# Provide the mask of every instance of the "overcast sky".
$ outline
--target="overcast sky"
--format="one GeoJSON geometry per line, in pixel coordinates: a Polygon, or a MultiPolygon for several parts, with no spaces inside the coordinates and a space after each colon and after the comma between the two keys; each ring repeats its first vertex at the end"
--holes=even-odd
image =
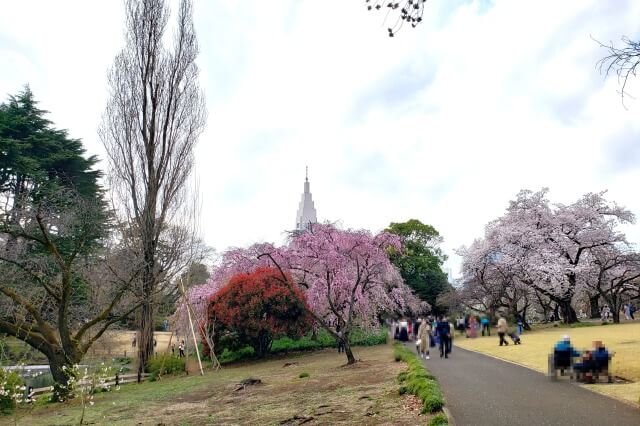
{"type": "MultiPolygon", "coordinates": [[[[640,1],[431,0],[426,3],[424,21],[417,29],[405,28],[394,39],[387,36],[384,13],[366,12],[364,0],[262,0],[244,1],[195,0],[195,20],[200,46],[201,84],[206,93],[209,115],[207,128],[197,147],[197,171],[202,191],[202,226],[206,241],[218,250],[263,241],[281,243],[286,229],[292,229],[303,186],[305,165],[309,166],[310,180],[319,220],[340,221],[344,227],[381,230],[390,223],[416,218],[437,228],[445,238],[444,250],[451,256],[447,264],[457,276],[459,260],[452,250],[482,235],[484,224],[500,215],[519,190],[549,187],[551,201],[569,203],[587,192],[609,190],[609,197],[640,215],[640,119],[640,100],[628,99],[623,108],[615,79],[600,76],[595,63],[604,53],[593,39],[618,42],[622,34],[637,39],[640,1]]],[[[90,153],[105,157],[96,132],[107,99],[106,72],[123,43],[123,6],[119,0],[4,1],[0,18],[0,96],[5,99],[28,83],[53,122],[84,142],[90,153]]],[[[630,241],[640,242],[639,225],[626,228],[630,241]]]]}

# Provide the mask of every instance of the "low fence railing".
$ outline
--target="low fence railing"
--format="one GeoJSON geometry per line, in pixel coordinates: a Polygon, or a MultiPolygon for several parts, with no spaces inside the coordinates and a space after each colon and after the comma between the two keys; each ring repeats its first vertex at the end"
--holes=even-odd
{"type": "MultiPolygon", "coordinates": [[[[104,385],[113,386],[117,386],[123,384],[137,382],[138,377],[137,373],[131,373],[129,374],[116,374],[115,376],[107,378],[104,385]]],[[[52,387],[48,386],[49,387],[36,388],[31,390],[31,395],[36,396],[51,393],[52,387]]],[[[141,376],[141,380],[147,380],[150,375],[147,373],[143,373],[141,376]]],[[[82,382],[82,380],[79,384],[80,386],[87,384],[87,382],[82,382]]]]}

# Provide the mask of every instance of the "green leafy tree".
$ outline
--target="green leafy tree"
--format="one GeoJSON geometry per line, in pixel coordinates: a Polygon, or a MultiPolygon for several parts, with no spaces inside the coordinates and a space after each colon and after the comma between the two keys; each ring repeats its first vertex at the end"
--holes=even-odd
{"type": "Polygon", "coordinates": [[[399,270],[405,282],[416,294],[420,299],[429,303],[435,313],[439,313],[441,309],[436,304],[439,295],[448,290],[449,286],[446,274],[442,270],[442,265],[446,257],[439,246],[442,241],[442,237],[434,227],[423,223],[416,219],[412,219],[405,222],[390,224],[386,231],[397,235],[401,238],[403,245],[403,251],[391,250],[389,254],[391,261],[399,270]]]}
{"type": "Polygon", "coordinates": [[[45,118],[46,111],[39,109],[30,88],[26,86],[17,96],[10,96],[8,102],[0,104],[0,191],[9,208],[9,218],[15,226],[25,219],[29,204],[40,202],[52,194],[64,188],[69,189],[83,197],[89,197],[97,201],[102,201],[102,192],[99,186],[100,171],[93,169],[97,162],[97,156],[85,157],[85,151],[80,140],[69,138],[65,130],[55,129],[50,121],[45,118]]]}

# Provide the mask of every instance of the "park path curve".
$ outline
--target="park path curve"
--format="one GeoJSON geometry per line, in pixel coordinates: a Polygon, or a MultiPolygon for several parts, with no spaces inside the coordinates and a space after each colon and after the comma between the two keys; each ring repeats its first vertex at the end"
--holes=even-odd
{"type": "Polygon", "coordinates": [[[453,352],[448,359],[440,358],[438,352],[433,350],[431,360],[424,360],[426,366],[437,378],[444,393],[446,406],[451,413],[456,426],[490,426],[542,425],[549,426],[564,425],[588,426],[595,425],[640,426],[640,410],[629,405],[585,389],[562,378],[555,382],[550,381],[546,375],[511,363],[453,346],[453,352]]]}

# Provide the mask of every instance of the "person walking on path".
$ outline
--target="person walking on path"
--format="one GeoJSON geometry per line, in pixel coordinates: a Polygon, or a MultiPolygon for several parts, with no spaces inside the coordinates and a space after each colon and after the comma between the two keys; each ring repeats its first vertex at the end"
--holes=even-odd
{"type": "Polygon", "coordinates": [[[485,329],[486,331],[488,336],[490,336],[490,323],[489,319],[485,314],[481,319],[482,333],[483,338],[485,335],[485,329]]]}
{"type": "Polygon", "coordinates": [[[454,323],[449,322],[450,328],[450,336],[448,341],[448,345],[446,349],[450,354],[452,351],[452,344],[455,334],[455,328],[453,324],[454,323]]]}
{"type": "Polygon", "coordinates": [[[450,345],[451,329],[450,324],[446,318],[442,316],[440,316],[436,326],[436,334],[439,339],[440,357],[448,358],[448,355],[450,351],[450,345]]]}
{"type": "Polygon", "coordinates": [[[500,316],[497,323],[497,327],[499,338],[499,346],[508,345],[508,343],[505,338],[505,336],[507,332],[508,327],[506,319],[504,317],[500,316]]]}
{"type": "Polygon", "coordinates": [[[476,317],[472,314],[469,319],[469,322],[468,337],[472,338],[476,338],[477,337],[478,323],[476,317]]]}
{"type": "Polygon", "coordinates": [[[184,358],[185,356],[185,341],[183,340],[182,339],[178,347],[179,351],[179,358],[184,358]]]}
{"type": "Polygon", "coordinates": [[[399,322],[399,340],[403,342],[407,342],[409,340],[408,325],[408,320],[404,319],[399,322]]]}
{"type": "Polygon", "coordinates": [[[423,319],[418,329],[418,340],[420,340],[419,351],[422,358],[430,359],[429,352],[431,327],[427,320],[423,319]]]}
{"type": "Polygon", "coordinates": [[[461,316],[459,316],[456,320],[456,326],[461,335],[463,335],[465,331],[464,320],[465,319],[461,316]]]}
{"type": "Polygon", "coordinates": [[[518,336],[522,334],[523,332],[523,326],[524,322],[522,317],[521,314],[517,314],[516,318],[517,332],[518,336]]]}
{"type": "Polygon", "coordinates": [[[623,307],[624,316],[626,320],[631,320],[630,311],[630,306],[627,302],[627,304],[624,304],[623,307]]]}

